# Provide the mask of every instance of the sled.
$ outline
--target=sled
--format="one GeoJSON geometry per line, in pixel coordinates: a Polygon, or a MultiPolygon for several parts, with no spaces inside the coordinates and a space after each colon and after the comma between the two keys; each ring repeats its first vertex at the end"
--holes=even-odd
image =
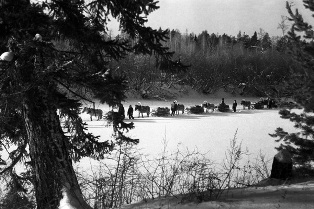
{"type": "Polygon", "coordinates": [[[188,109],[187,107],[188,112],[194,114],[200,114],[204,113],[204,108],[203,107],[199,105],[196,105],[191,107],[188,109]]]}
{"type": "Polygon", "coordinates": [[[218,111],[223,112],[229,112],[230,110],[229,105],[223,104],[219,104],[218,107],[218,111]]]}
{"type": "Polygon", "coordinates": [[[152,112],[152,116],[162,117],[165,116],[169,116],[170,114],[170,109],[167,107],[158,107],[157,109],[152,112]]]}

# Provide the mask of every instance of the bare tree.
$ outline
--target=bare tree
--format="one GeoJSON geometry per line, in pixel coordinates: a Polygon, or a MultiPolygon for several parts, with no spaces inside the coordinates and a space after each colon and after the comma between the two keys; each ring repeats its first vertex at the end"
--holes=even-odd
{"type": "Polygon", "coordinates": [[[277,29],[281,29],[282,33],[282,36],[284,36],[286,31],[289,29],[289,25],[287,24],[288,18],[289,17],[281,15],[281,20],[279,24],[278,25],[277,29]]]}

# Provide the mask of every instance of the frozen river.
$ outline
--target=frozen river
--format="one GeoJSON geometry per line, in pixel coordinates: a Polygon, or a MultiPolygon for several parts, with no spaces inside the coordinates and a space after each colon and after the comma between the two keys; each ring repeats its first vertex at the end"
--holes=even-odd
{"type": "MultiPolygon", "coordinates": [[[[168,151],[175,151],[178,147],[182,149],[197,150],[202,153],[206,153],[213,161],[218,162],[224,159],[226,150],[230,147],[230,141],[236,134],[237,142],[242,144],[242,150],[247,149],[252,156],[257,156],[260,152],[266,155],[267,158],[272,159],[277,152],[274,148],[279,145],[269,134],[274,132],[278,126],[289,132],[294,131],[293,123],[288,120],[281,119],[277,109],[267,110],[269,109],[259,110],[243,110],[242,106],[238,105],[238,112],[234,113],[225,113],[217,112],[199,115],[193,114],[182,114],[172,117],[150,117],[138,118],[138,113],[134,112],[135,120],[126,120],[126,122],[132,121],[135,125],[135,129],[129,131],[128,135],[134,138],[138,138],[140,142],[137,147],[141,150],[141,153],[151,155],[157,155],[163,151],[164,147],[164,142],[166,141],[168,151]]],[[[89,131],[101,136],[102,139],[110,139],[112,127],[105,127],[106,121],[88,121],[88,115],[82,115],[83,119],[88,123],[89,131]]],[[[142,105],[149,105],[153,109],[159,107],[169,107],[171,102],[155,101],[145,100],[147,101],[141,101],[142,105]]],[[[201,103],[202,99],[184,100],[178,103],[182,102],[187,106],[201,103]]],[[[123,103],[126,110],[130,104],[134,106],[138,102],[134,100],[123,103]]],[[[236,98],[230,98],[225,101],[230,104],[236,98]]],[[[101,106],[104,111],[109,111],[109,107],[101,106]]],[[[219,103],[219,99],[209,102],[219,103]]]]}

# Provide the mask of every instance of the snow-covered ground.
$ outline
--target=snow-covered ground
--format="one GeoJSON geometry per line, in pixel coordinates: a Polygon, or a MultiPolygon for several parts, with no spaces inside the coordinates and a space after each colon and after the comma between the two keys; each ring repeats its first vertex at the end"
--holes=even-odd
{"type": "MultiPolygon", "coordinates": [[[[267,134],[274,133],[275,128],[280,127],[289,132],[295,131],[293,124],[287,120],[281,119],[277,109],[251,110],[243,110],[240,104],[242,97],[234,97],[220,92],[219,94],[206,96],[193,93],[175,99],[186,106],[200,104],[205,100],[211,103],[219,104],[223,96],[225,98],[225,102],[231,106],[234,100],[238,101],[237,113],[226,113],[216,112],[199,115],[185,113],[172,117],[151,117],[138,118],[138,113],[134,112],[135,120],[127,120],[135,123],[135,129],[129,131],[129,135],[140,140],[138,147],[143,154],[152,156],[160,154],[164,148],[165,140],[167,144],[167,151],[175,150],[179,147],[183,149],[197,150],[203,153],[207,153],[211,160],[218,163],[224,159],[226,150],[230,147],[230,141],[235,135],[239,143],[242,143],[242,148],[248,150],[252,157],[258,156],[261,151],[270,161],[276,153],[275,147],[279,144],[267,134]]],[[[187,198],[182,196],[170,197],[160,199],[143,201],[135,204],[123,206],[122,208],[129,209],[155,209],[182,208],[187,209],[198,208],[202,209],[213,208],[300,208],[314,208],[314,181],[309,180],[303,183],[289,182],[283,185],[270,186],[269,182],[262,187],[253,187],[238,189],[234,189],[224,193],[218,201],[207,201],[199,202],[192,200],[187,201],[187,198]]],[[[89,131],[101,136],[102,139],[109,139],[112,132],[112,127],[105,127],[106,121],[89,121],[89,116],[82,114],[83,120],[87,122],[89,131]]],[[[148,105],[153,109],[160,107],[169,107],[173,100],[165,101],[134,99],[126,100],[124,104],[125,110],[130,104],[133,106],[139,102],[143,105],[148,105]]],[[[89,160],[83,159],[79,165],[88,169],[93,163],[89,160]]],[[[102,105],[96,106],[106,112],[110,110],[108,106],[102,105]]],[[[260,98],[245,98],[247,100],[256,101],[260,98]]]]}
{"type": "Polygon", "coordinates": [[[122,209],[194,209],[214,209],[218,208],[247,209],[270,209],[274,208],[295,209],[314,209],[314,181],[307,181],[307,182],[288,185],[259,187],[253,187],[234,189],[225,192],[221,199],[214,201],[207,201],[199,202],[192,198],[187,196],[181,196],[162,198],[160,199],[143,201],[135,204],[122,206],[122,209]]]}
{"type": "MultiPolygon", "coordinates": [[[[134,120],[125,119],[126,122],[134,122],[135,128],[127,133],[131,137],[140,139],[138,147],[143,154],[156,155],[160,153],[164,148],[164,142],[167,141],[167,148],[169,151],[177,149],[179,145],[181,149],[197,150],[202,153],[207,153],[212,161],[219,162],[224,159],[226,150],[230,147],[230,140],[236,135],[237,141],[242,144],[242,148],[248,150],[254,157],[261,152],[271,159],[277,153],[275,147],[279,145],[269,134],[274,132],[278,126],[289,132],[295,130],[292,123],[287,120],[281,119],[277,109],[248,110],[243,108],[240,104],[242,97],[233,97],[225,93],[221,92],[214,95],[201,95],[194,92],[176,99],[181,104],[188,106],[199,105],[205,100],[211,103],[218,104],[221,102],[221,98],[224,97],[226,104],[232,105],[233,101],[237,100],[238,105],[236,114],[232,112],[224,113],[217,111],[212,113],[200,114],[180,114],[175,116],[161,117],[152,116],[148,117],[144,113],[144,118],[138,116],[138,111],[134,112],[134,120]]],[[[93,133],[100,135],[103,140],[110,139],[112,132],[112,127],[105,127],[107,121],[90,121],[88,114],[82,114],[82,119],[88,123],[88,130],[93,133]]],[[[158,107],[169,107],[173,100],[166,101],[134,99],[130,99],[123,103],[126,111],[129,105],[133,106],[139,102],[143,105],[147,105],[154,109],[158,107]]],[[[106,112],[110,110],[108,106],[104,105],[99,105],[95,108],[99,108],[106,112]]],[[[260,98],[244,98],[248,100],[257,102],[260,98]]]]}

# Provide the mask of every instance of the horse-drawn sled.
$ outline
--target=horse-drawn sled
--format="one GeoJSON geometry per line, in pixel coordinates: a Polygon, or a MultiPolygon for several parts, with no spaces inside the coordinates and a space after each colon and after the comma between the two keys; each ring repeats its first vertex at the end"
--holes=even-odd
{"type": "Polygon", "coordinates": [[[218,111],[223,112],[229,112],[230,110],[230,109],[229,105],[224,104],[226,103],[222,103],[218,105],[218,111]]]}
{"type": "Polygon", "coordinates": [[[170,114],[170,109],[167,107],[158,107],[158,108],[152,111],[152,116],[162,117],[167,116],[171,115],[170,114]]]}
{"type": "Polygon", "coordinates": [[[204,113],[204,108],[200,105],[194,105],[196,106],[187,107],[186,109],[188,113],[196,114],[200,114],[204,113]]]}

